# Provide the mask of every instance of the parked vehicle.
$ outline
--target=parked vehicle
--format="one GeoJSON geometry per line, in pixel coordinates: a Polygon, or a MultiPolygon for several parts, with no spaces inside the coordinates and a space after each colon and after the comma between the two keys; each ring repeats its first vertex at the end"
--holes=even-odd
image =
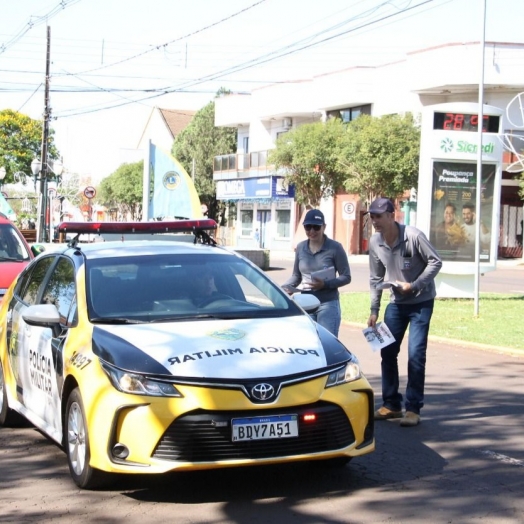
{"type": "Polygon", "coordinates": [[[30,247],[24,237],[14,223],[10,221],[8,217],[0,212],[0,304],[8,288],[16,277],[27,265],[34,257],[30,247]]]}
{"type": "Polygon", "coordinates": [[[215,222],[207,219],[169,222],[61,224],[60,233],[77,234],[66,244],[38,256],[20,275],[9,290],[0,311],[0,427],[20,414],[65,448],[71,476],[79,487],[89,489],[105,483],[112,473],[137,474],[247,466],[315,460],[341,463],[374,450],[373,392],[355,356],[338,339],[313,321],[307,313],[320,305],[312,295],[289,296],[248,259],[215,244],[205,230],[217,227],[215,222]],[[80,235],[116,234],[119,240],[79,243],[80,235]],[[128,240],[133,233],[148,234],[148,240],[128,240]]]}

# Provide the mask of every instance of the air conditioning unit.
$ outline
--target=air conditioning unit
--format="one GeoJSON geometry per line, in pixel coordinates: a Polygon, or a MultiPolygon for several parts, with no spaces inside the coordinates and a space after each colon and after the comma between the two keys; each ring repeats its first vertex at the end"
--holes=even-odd
{"type": "Polygon", "coordinates": [[[283,124],[282,124],[284,128],[288,129],[292,127],[292,118],[290,117],[286,117],[284,118],[283,119],[283,124]]]}

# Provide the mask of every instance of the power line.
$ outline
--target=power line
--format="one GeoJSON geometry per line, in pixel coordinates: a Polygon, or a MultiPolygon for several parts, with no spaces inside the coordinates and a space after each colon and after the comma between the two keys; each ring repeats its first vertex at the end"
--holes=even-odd
{"type": "Polygon", "coordinates": [[[61,0],[58,5],[54,7],[51,11],[41,16],[37,16],[31,15],[26,25],[13,37],[6,43],[0,45],[0,53],[2,53],[19,41],[24,35],[34,27],[47,22],[61,11],[70,5],[80,2],[82,0],[61,0]]]}
{"type": "Polygon", "coordinates": [[[159,50],[179,41],[184,40],[225,22],[240,15],[249,10],[267,1],[268,0],[259,0],[253,4],[235,13],[192,32],[188,34],[162,44],[157,45],[140,53],[134,55],[116,62],[111,63],[100,67],[80,72],[74,74],[75,76],[96,71],[121,64],[135,59],[156,50],[159,50]]]}
{"type": "MultiPolygon", "coordinates": [[[[297,44],[301,44],[305,39],[299,41],[268,53],[256,58],[220,71],[180,84],[175,87],[167,87],[164,89],[159,89],[158,93],[129,102],[118,103],[108,106],[66,114],[59,115],[57,118],[63,118],[115,108],[132,103],[139,103],[172,93],[179,92],[202,83],[220,78],[228,74],[234,73],[266,63],[301,51],[321,44],[359,30],[393,18],[417,8],[435,1],[436,0],[425,0],[417,4],[406,7],[396,12],[351,28],[317,41],[302,45],[301,47],[294,48],[297,44]]],[[[362,17],[362,13],[345,22],[346,23],[362,17]]],[[[318,33],[315,36],[328,32],[332,29],[330,28],[318,33]]],[[[381,3],[379,7],[383,6],[391,3],[389,1],[381,3]]]]}

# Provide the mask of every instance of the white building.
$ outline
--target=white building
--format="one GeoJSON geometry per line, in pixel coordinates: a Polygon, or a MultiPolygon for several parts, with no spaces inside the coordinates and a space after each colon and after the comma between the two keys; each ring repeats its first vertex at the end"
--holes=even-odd
{"type": "MultiPolygon", "coordinates": [[[[356,67],[330,73],[307,80],[269,86],[255,90],[250,95],[230,95],[216,99],[215,122],[217,126],[238,127],[238,154],[215,158],[214,179],[217,183],[217,198],[224,200],[235,200],[238,204],[236,236],[235,242],[238,247],[253,247],[258,228],[260,246],[271,249],[292,249],[296,242],[295,233],[300,222],[300,211],[275,172],[266,162],[268,150],[272,149],[279,134],[306,123],[315,122],[336,114],[345,121],[353,120],[363,112],[376,116],[408,112],[419,114],[424,106],[452,102],[478,102],[478,86],[481,81],[481,51],[479,42],[449,44],[409,53],[404,60],[375,67],[356,67]],[[257,187],[265,190],[257,193],[257,187]]],[[[518,103],[512,105],[507,115],[506,108],[516,95],[524,91],[524,44],[490,42],[485,44],[484,73],[484,103],[504,109],[503,130],[518,135],[524,135],[524,124],[518,103]]],[[[329,220],[327,235],[342,242],[351,254],[365,252],[367,231],[362,220],[364,211],[357,196],[341,193],[321,206],[329,220]],[[348,203],[355,212],[347,215],[348,203]]],[[[504,172],[501,193],[502,219],[512,222],[500,225],[508,232],[499,242],[499,253],[503,256],[522,256],[522,203],[518,195],[518,182],[511,174],[504,172]]],[[[504,167],[516,159],[506,156],[504,167]]]]}

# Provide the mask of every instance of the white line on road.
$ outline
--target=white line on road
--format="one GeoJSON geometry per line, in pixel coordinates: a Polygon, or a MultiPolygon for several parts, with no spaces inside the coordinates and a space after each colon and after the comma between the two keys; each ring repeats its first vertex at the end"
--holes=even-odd
{"type": "Polygon", "coordinates": [[[519,460],[488,450],[481,450],[480,453],[487,456],[491,458],[493,458],[502,462],[521,467],[524,467],[524,461],[519,460]]]}

